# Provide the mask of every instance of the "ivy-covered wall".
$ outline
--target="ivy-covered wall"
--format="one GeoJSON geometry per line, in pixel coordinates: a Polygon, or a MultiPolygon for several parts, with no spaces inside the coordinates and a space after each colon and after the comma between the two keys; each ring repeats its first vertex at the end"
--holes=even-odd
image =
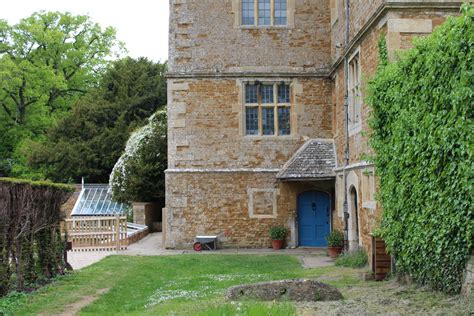
{"type": "Polygon", "coordinates": [[[384,211],[381,226],[381,233],[395,258],[398,272],[408,275],[417,283],[450,293],[459,292],[466,263],[474,243],[473,177],[474,163],[473,155],[474,115],[474,10],[472,5],[463,5],[463,14],[457,18],[451,18],[427,37],[416,41],[415,48],[405,53],[394,63],[386,64],[386,52],[381,44],[381,68],[369,86],[370,93],[369,102],[372,108],[371,129],[372,127],[371,144],[375,152],[375,161],[380,182],[379,198],[384,211]]]}
{"type": "Polygon", "coordinates": [[[65,240],[61,237],[60,224],[62,219],[61,206],[75,189],[71,186],[42,182],[32,182],[16,179],[0,178],[0,297],[6,294],[11,290],[21,291],[33,288],[39,283],[44,283],[44,281],[64,272],[66,265],[63,259],[65,240]]]}

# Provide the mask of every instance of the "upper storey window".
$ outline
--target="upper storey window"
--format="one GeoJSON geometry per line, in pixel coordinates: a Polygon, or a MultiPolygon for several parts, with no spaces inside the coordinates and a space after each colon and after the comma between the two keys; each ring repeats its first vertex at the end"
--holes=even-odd
{"type": "Polygon", "coordinates": [[[290,110],[290,86],[285,83],[272,83],[268,84],[249,84],[245,85],[245,134],[257,136],[286,136],[291,135],[290,110]]]}
{"type": "Polygon", "coordinates": [[[242,0],[242,7],[241,13],[242,19],[241,23],[245,26],[269,26],[276,25],[278,26],[283,25],[287,25],[287,0],[242,0]]]}
{"type": "Polygon", "coordinates": [[[362,105],[361,86],[361,79],[360,60],[360,56],[358,51],[357,53],[353,55],[349,62],[349,128],[353,128],[358,126],[361,122],[361,109],[362,105]]]}
{"type": "Polygon", "coordinates": [[[254,0],[242,0],[242,24],[245,25],[254,25],[255,23],[255,9],[254,0]]]}

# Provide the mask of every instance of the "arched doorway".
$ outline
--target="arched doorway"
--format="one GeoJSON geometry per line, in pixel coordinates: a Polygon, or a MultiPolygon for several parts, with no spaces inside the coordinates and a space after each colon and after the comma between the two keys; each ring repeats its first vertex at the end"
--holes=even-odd
{"type": "Polygon", "coordinates": [[[357,191],[353,185],[350,189],[350,209],[351,211],[350,218],[352,230],[352,238],[350,238],[354,245],[358,245],[359,243],[359,219],[358,204],[357,191]]]}
{"type": "Polygon", "coordinates": [[[301,194],[298,198],[298,234],[299,246],[320,247],[327,247],[327,242],[325,238],[330,233],[330,199],[329,194],[318,191],[310,191],[301,194]]]}

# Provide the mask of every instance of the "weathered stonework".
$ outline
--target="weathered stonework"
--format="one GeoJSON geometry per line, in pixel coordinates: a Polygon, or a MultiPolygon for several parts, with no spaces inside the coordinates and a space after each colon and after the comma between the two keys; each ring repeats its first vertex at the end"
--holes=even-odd
{"type": "Polygon", "coordinates": [[[380,205],[375,201],[375,194],[377,190],[376,170],[371,165],[364,162],[364,158],[373,153],[368,144],[370,108],[364,103],[361,110],[361,126],[356,133],[349,133],[348,144],[348,165],[344,167],[346,139],[344,103],[345,86],[344,65],[340,60],[344,55],[349,56],[359,50],[362,79],[362,99],[366,94],[367,81],[375,74],[378,64],[378,42],[381,37],[385,36],[390,59],[395,59],[398,51],[412,47],[412,39],[417,36],[423,36],[430,33],[436,26],[441,24],[449,15],[455,14],[459,7],[460,3],[455,1],[437,1],[425,6],[422,1],[409,3],[401,1],[351,1],[350,33],[348,50],[344,45],[344,29],[345,21],[344,6],[340,1],[337,21],[332,27],[332,33],[333,43],[337,43],[342,45],[340,49],[333,49],[332,53],[334,64],[332,76],[334,83],[333,93],[334,113],[333,130],[339,167],[336,170],[336,213],[338,217],[333,223],[340,223],[339,227],[343,227],[343,215],[344,201],[346,196],[349,215],[348,226],[348,234],[350,249],[356,249],[362,246],[367,252],[371,263],[371,234],[378,225],[381,215],[380,205]],[[354,205],[354,199],[351,195],[351,187],[355,190],[357,205],[354,205]],[[344,173],[347,178],[346,185],[344,185],[344,173]],[[355,233],[359,227],[359,234],[355,233]],[[367,23],[371,24],[370,28],[367,23]]]}
{"type": "Polygon", "coordinates": [[[304,72],[317,72],[330,66],[330,50],[329,25],[330,21],[329,8],[329,0],[289,0],[294,2],[294,24],[287,27],[235,27],[236,19],[240,5],[232,0],[192,0],[182,1],[170,0],[170,46],[169,61],[170,73],[186,74],[208,72],[216,74],[235,73],[289,72],[293,73],[304,72]]]}
{"type": "Polygon", "coordinates": [[[168,171],[166,175],[167,186],[166,233],[165,248],[177,248],[190,247],[196,235],[218,235],[224,247],[260,247],[270,245],[270,239],[268,235],[269,228],[274,225],[285,225],[289,230],[287,241],[288,246],[293,247],[297,244],[296,218],[297,198],[299,194],[309,190],[318,190],[328,192],[334,201],[333,181],[321,181],[308,184],[303,182],[286,183],[276,180],[276,172],[255,171],[229,172],[196,171],[192,172],[168,171]],[[276,198],[275,202],[271,201],[271,213],[260,214],[270,216],[256,216],[251,212],[250,208],[264,201],[265,196],[254,192],[270,192],[276,198]]]}
{"type": "Polygon", "coordinates": [[[160,207],[159,203],[143,202],[132,202],[133,218],[133,223],[143,225],[149,226],[150,231],[156,231],[160,229],[159,225],[155,224],[161,220],[160,211],[160,207]]]}
{"type": "Polygon", "coordinates": [[[349,219],[349,242],[352,249],[363,247],[371,254],[371,234],[377,226],[381,215],[381,209],[375,198],[377,187],[376,169],[363,160],[371,152],[368,142],[370,108],[362,104],[360,124],[346,136],[344,101],[345,90],[344,59],[359,51],[362,79],[362,94],[364,98],[367,80],[376,72],[378,61],[378,40],[385,34],[390,58],[396,58],[397,51],[409,48],[414,37],[427,35],[448,16],[458,13],[460,1],[396,1],[392,0],[350,1],[349,38],[345,43],[346,10],[344,0],[288,0],[288,22],[286,26],[240,26],[240,0],[170,0],[170,50],[168,84],[168,137],[169,167],[167,172],[166,207],[163,212],[164,245],[169,248],[189,247],[197,234],[218,234],[223,246],[256,247],[269,246],[268,229],[275,224],[288,227],[287,246],[294,247],[299,245],[298,195],[308,191],[323,191],[330,195],[330,229],[344,230],[344,201],[347,196],[349,219]],[[245,136],[244,97],[245,84],[257,83],[284,83],[290,85],[291,120],[291,136],[245,136]],[[335,169],[330,178],[308,181],[277,180],[277,175],[298,150],[311,139],[334,140],[336,157],[335,169]],[[349,155],[347,164],[345,160],[346,142],[349,155]]]}

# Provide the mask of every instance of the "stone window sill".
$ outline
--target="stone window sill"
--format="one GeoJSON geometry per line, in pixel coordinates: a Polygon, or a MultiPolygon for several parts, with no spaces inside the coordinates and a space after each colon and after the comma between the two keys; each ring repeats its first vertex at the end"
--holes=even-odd
{"type": "Polygon", "coordinates": [[[249,25],[240,25],[239,28],[243,30],[279,30],[277,29],[284,30],[291,29],[291,27],[287,25],[263,25],[259,26],[249,25]]]}
{"type": "Polygon", "coordinates": [[[251,135],[246,135],[242,137],[246,140],[288,140],[298,140],[299,138],[300,137],[290,135],[286,136],[267,136],[255,135],[257,136],[251,135]]]}
{"type": "Polygon", "coordinates": [[[357,134],[361,132],[362,130],[362,125],[359,121],[359,123],[352,125],[349,126],[349,137],[357,134]]]}
{"type": "Polygon", "coordinates": [[[367,201],[362,204],[362,206],[363,208],[371,210],[375,210],[377,207],[377,202],[375,201],[367,201]]]}

